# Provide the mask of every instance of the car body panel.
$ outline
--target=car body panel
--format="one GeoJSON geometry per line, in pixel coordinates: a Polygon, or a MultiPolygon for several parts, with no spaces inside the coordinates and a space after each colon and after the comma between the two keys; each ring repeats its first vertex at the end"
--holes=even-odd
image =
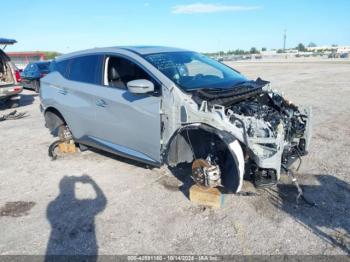
{"type": "Polygon", "coordinates": [[[14,85],[10,84],[12,85],[1,86],[0,89],[0,99],[3,99],[11,97],[15,97],[21,93],[23,89],[24,88],[20,85],[14,85]]]}
{"type": "Polygon", "coordinates": [[[160,163],[160,97],[152,96],[148,94],[132,94],[127,90],[123,90],[116,88],[101,87],[100,89],[96,90],[94,94],[95,98],[96,118],[95,122],[98,127],[98,138],[106,140],[118,146],[131,149],[139,152],[143,152],[156,163],[160,163]]]}
{"type": "MultiPolygon", "coordinates": [[[[44,111],[50,107],[57,109],[64,117],[75,139],[81,143],[92,144],[107,151],[115,150],[115,153],[126,155],[129,153],[137,159],[155,165],[159,165],[161,161],[160,145],[161,141],[160,134],[160,104],[161,98],[145,94],[136,95],[131,93],[126,90],[120,90],[113,88],[82,83],[69,80],[65,78],[58,72],[53,72],[41,79],[41,95],[42,107],[44,111]],[[98,104],[101,99],[107,104],[104,106],[99,106],[98,104]]],[[[118,50],[121,52],[113,52],[111,49],[106,52],[97,52],[97,54],[122,56],[127,57],[136,63],[140,63],[141,58],[132,52],[124,50],[118,50]]],[[[150,64],[150,74],[158,73],[150,64]]],[[[75,56],[83,55],[84,54],[80,53],[75,56]]]]}
{"type": "Polygon", "coordinates": [[[45,81],[40,94],[42,100],[45,100],[45,107],[52,107],[57,109],[64,117],[70,127],[72,134],[77,140],[87,135],[92,136],[96,135],[97,129],[95,123],[95,106],[93,96],[94,90],[99,87],[89,84],[70,81],[57,72],[53,72],[45,77],[45,81]],[[46,83],[50,83],[49,86],[45,86],[46,83]],[[52,83],[60,83],[58,84],[50,84],[52,83]]]}
{"type": "Polygon", "coordinates": [[[17,41],[13,39],[1,38],[0,39],[0,45],[11,45],[17,43],[17,41]]]}

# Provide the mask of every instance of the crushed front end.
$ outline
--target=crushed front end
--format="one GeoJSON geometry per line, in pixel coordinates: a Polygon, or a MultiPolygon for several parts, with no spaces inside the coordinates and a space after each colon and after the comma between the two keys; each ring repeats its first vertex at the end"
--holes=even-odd
{"type": "Polygon", "coordinates": [[[245,177],[251,178],[256,186],[264,186],[274,184],[279,180],[281,171],[288,169],[291,164],[296,160],[307,154],[309,148],[311,133],[311,108],[297,106],[284,98],[277,92],[271,89],[268,82],[259,78],[255,81],[250,81],[234,89],[220,90],[215,90],[209,89],[196,91],[192,97],[202,108],[207,107],[208,111],[219,112],[224,115],[226,125],[225,130],[229,132],[239,140],[244,151],[245,163],[245,177]]]}

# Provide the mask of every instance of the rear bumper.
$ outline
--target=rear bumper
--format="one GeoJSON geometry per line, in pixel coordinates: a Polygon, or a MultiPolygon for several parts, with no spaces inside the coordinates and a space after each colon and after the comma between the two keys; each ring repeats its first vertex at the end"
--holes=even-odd
{"type": "Polygon", "coordinates": [[[0,87],[0,99],[5,99],[9,97],[15,96],[22,92],[23,91],[23,87],[20,85],[10,85],[8,86],[4,86],[0,87]]]}

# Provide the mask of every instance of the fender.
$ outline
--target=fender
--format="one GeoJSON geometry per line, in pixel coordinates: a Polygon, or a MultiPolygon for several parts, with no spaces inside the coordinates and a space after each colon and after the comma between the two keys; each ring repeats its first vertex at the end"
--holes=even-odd
{"type": "Polygon", "coordinates": [[[67,123],[66,122],[66,121],[62,115],[56,108],[52,107],[47,107],[43,112],[44,117],[45,121],[45,127],[49,129],[51,134],[54,136],[58,136],[58,131],[59,127],[67,123]]]}
{"type": "Polygon", "coordinates": [[[237,139],[231,134],[225,131],[220,131],[222,130],[215,129],[216,134],[218,134],[219,138],[223,141],[229,150],[231,159],[227,160],[226,166],[226,170],[223,171],[227,173],[223,177],[223,184],[226,188],[235,193],[240,192],[243,185],[243,182],[245,170],[245,165],[244,154],[240,143],[238,139],[237,139]]]}
{"type": "Polygon", "coordinates": [[[180,163],[190,163],[194,160],[191,147],[202,147],[205,140],[200,138],[201,134],[199,133],[195,140],[191,142],[192,145],[188,144],[183,134],[191,130],[205,131],[207,135],[214,135],[228,150],[225,151],[224,163],[222,167],[222,184],[228,191],[236,193],[240,191],[242,187],[245,168],[245,164],[243,151],[239,141],[230,133],[215,128],[211,126],[199,123],[193,123],[182,127],[177,130],[169,141],[165,154],[165,161],[168,165],[173,167],[180,163]]]}
{"type": "Polygon", "coordinates": [[[240,192],[243,184],[244,173],[245,169],[245,164],[243,151],[241,146],[238,140],[236,139],[235,141],[231,142],[228,146],[229,149],[238,169],[239,179],[239,183],[237,188],[235,192],[240,192]]]}

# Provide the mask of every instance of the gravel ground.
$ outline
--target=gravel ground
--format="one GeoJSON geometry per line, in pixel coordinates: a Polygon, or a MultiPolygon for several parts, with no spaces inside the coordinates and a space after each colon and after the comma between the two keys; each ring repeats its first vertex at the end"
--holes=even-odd
{"type": "MultiPolygon", "coordinates": [[[[273,87],[283,92],[293,102],[312,105],[314,117],[312,146],[309,155],[304,158],[298,177],[307,197],[317,203],[319,207],[312,207],[302,203],[298,207],[295,203],[296,191],[288,179],[283,178],[280,184],[272,188],[258,191],[247,181],[243,190],[257,192],[255,196],[226,195],[224,207],[220,209],[204,208],[191,203],[180,190],[182,182],[176,178],[165,168],[151,170],[135,162],[97,151],[90,151],[64,156],[52,162],[47,155],[48,147],[53,139],[44,125],[44,121],[39,109],[39,98],[30,90],[23,91],[21,111],[28,111],[29,117],[20,120],[0,122],[0,150],[1,154],[0,183],[0,254],[113,254],[350,254],[350,162],[349,158],[350,138],[350,63],[312,61],[287,63],[247,62],[230,62],[232,66],[251,78],[261,77],[272,82],[273,87]]],[[[10,111],[2,110],[0,114],[10,111]]]]}

